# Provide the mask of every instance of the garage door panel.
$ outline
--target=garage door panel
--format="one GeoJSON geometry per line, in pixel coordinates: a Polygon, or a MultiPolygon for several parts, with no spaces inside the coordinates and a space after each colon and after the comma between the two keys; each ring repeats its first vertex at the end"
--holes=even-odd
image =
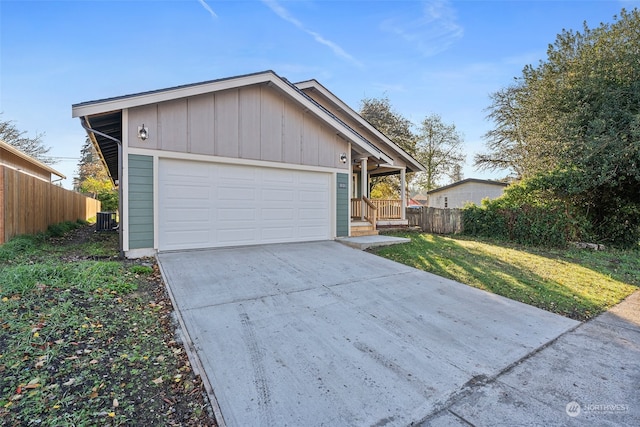
{"type": "Polygon", "coordinates": [[[274,242],[278,242],[284,238],[294,238],[294,229],[293,229],[284,225],[280,227],[266,227],[262,229],[262,239],[267,243],[274,242]]]}
{"type": "Polygon", "coordinates": [[[252,244],[256,240],[256,236],[257,232],[255,229],[249,229],[242,227],[237,228],[233,228],[221,230],[218,231],[218,242],[219,244],[214,246],[232,246],[246,244],[252,244]]]}
{"type": "Polygon", "coordinates": [[[218,187],[218,199],[223,200],[247,200],[251,201],[255,200],[256,192],[254,187],[243,187],[238,186],[234,187],[218,187]]]}
{"type": "Polygon", "coordinates": [[[290,208],[264,208],[260,212],[263,221],[269,221],[270,225],[272,222],[287,221],[291,221],[295,219],[295,213],[294,209],[290,208]]]}
{"type": "Polygon", "coordinates": [[[217,208],[217,214],[216,219],[219,221],[254,221],[256,218],[256,211],[250,209],[224,208],[217,208]]]}
{"type": "Polygon", "coordinates": [[[189,226],[196,227],[192,224],[199,223],[199,228],[210,221],[210,210],[207,208],[192,208],[184,206],[179,208],[166,208],[165,211],[166,215],[165,217],[167,222],[173,223],[177,226],[189,226]]]}
{"type": "Polygon", "coordinates": [[[294,190],[280,189],[275,189],[267,188],[262,190],[262,194],[260,199],[266,202],[290,202],[294,200],[295,194],[294,190]]]}
{"type": "Polygon", "coordinates": [[[331,174],[315,172],[242,166],[179,160],[160,159],[159,186],[159,250],[230,246],[329,239],[331,235],[330,191],[331,174]]]}

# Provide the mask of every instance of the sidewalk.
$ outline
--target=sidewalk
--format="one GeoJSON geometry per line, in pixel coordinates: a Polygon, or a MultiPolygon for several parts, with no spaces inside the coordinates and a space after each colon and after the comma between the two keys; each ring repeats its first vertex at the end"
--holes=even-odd
{"type": "Polygon", "coordinates": [[[547,346],[523,359],[492,379],[481,379],[448,401],[446,408],[424,421],[421,426],[492,426],[499,425],[522,426],[586,426],[623,426],[640,425],[640,291],[636,291],[624,301],[607,312],[562,335],[547,346]]]}

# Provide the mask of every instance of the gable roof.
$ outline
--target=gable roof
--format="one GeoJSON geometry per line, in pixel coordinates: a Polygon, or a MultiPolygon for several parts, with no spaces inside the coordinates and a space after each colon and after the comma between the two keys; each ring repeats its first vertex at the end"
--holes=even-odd
{"type": "Polygon", "coordinates": [[[425,167],[370,123],[315,79],[308,80],[294,84],[302,90],[312,89],[319,92],[334,105],[334,107],[345,112],[362,127],[375,135],[394,151],[398,153],[402,158],[410,167],[411,171],[426,171],[425,167]]]}
{"type": "MultiPolygon", "coordinates": [[[[34,158],[24,153],[15,147],[1,140],[0,141],[0,151],[6,151],[19,158],[23,159],[37,168],[42,170],[47,173],[58,176],[63,179],[66,179],[66,176],[56,170],[34,158]]],[[[0,156],[0,164],[4,164],[2,160],[2,156],[0,156]]]]}
{"type": "MultiPolygon", "coordinates": [[[[72,107],[72,117],[80,117],[81,123],[100,152],[111,177],[114,181],[118,179],[118,145],[122,140],[122,110],[130,108],[229,89],[258,84],[265,84],[278,89],[335,130],[339,136],[350,142],[362,152],[392,165],[394,163],[391,157],[306,94],[297,86],[278,76],[274,71],[267,71],[243,75],[151,91],[75,104],[72,107]]],[[[401,155],[403,159],[411,157],[394,144],[390,149],[401,155]]],[[[414,159],[411,164],[421,167],[414,159]]]]}
{"type": "Polygon", "coordinates": [[[455,182],[451,184],[447,185],[428,191],[428,195],[432,195],[432,194],[456,187],[462,185],[469,183],[478,183],[494,185],[504,187],[508,186],[510,184],[504,182],[489,180],[485,180],[472,178],[468,178],[460,181],[455,182]]]}

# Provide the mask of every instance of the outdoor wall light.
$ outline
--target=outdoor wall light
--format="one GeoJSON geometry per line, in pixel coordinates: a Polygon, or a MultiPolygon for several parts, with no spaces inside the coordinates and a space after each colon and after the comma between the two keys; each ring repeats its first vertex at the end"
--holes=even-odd
{"type": "Polygon", "coordinates": [[[346,153],[341,153],[340,156],[340,160],[342,163],[346,163],[348,159],[346,153]]]}
{"type": "Polygon", "coordinates": [[[143,123],[142,126],[138,126],[138,138],[142,140],[143,141],[147,140],[149,135],[148,133],[148,129],[146,129],[143,123]]]}

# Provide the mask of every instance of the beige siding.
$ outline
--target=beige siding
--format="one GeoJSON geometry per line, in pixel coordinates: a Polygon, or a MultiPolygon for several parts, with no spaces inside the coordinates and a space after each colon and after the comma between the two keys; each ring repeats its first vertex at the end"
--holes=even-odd
{"type": "Polygon", "coordinates": [[[318,148],[320,141],[320,124],[311,118],[309,114],[305,114],[303,121],[303,132],[301,156],[302,164],[319,164],[318,159],[318,148]]]}
{"type": "Polygon", "coordinates": [[[165,148],[170,151],[187,152],[187,137],[187,99],[180,99],[162,103],[158,105],[158,128],[159,148],[165,148]]]}
{"type": "Polygon", "coordinates": [[[216,93],[215,98],[214,121],[215,119],[215,138],[214,142],[215,150],[215,155],[235,158],[239,157],[239,90],[230,90],[216,93]]]}
{"type": "Polygon", "coordinates": [[[261,128],[261,159],[266,160],[280,162],[282,161],[282,132],[283,112],[284,104],[282,95],[278,94],[273,90],[263,89],[261,96],[262,114],[260,126],[261,128]]]}
{"type": "Polygon", "coordinates": [[[260,160],[260,130],[261,112],[260,87],[253,86],[240,89],[240,109],[241,113],[240,122],[240,156],[243,158],[260,160]]]}
{"type": "Polygon", "coordinates": [[[134,147],[155,149],[159,149],[158,126],[158,109],[156,104],[134,108],[129,110],[129,116],[128,120],[129,124],[128,141],[129,146],[134,147]],[[143,141],[137,138],[138,126],[144,125],[148,129],[149,137],[147,140],[143,141]]]}
{"type": "MultiPolygon", "coordinates": [[[[390,149],[388,145],[380,141],[379,137],[368,130],[355,120],[351,115],[340,109],[332,108],[333,104],[319,92],[315,90],[305,90],[304,93],[329,110],[333,114],[369,141],[373,143],[386,154],[389,155],[395,151],[390,149]]],[[[402,167],[406,167],[408,166],[406,162],[396,156],[392,156],[395,166],[402,167]]]]}
{"type": "Polygon", "coordinates": [[[283,130],[283,162],[298,164],[302,163],[301,156],[301,145],[303,130],[303,122],[304,112],[299,108],[290,102],[285,102],[283,116],[283,121],[284,125],[283,130]]]}
{"type": "Polygon", "coordinates": [[[189,120],[189,135],[188,152],[211,155],[214,155],[214,140],[215,130],[213,117],[214,117],[214,94],[208,94],[189,98],[187,107],[189,120]]]}
{"type": "Polygon", "coordinates": [[[336,135],[335,131],[274,88],[264,85],[255,85],[161,103],[154,105],[129,109],[129,145],[134,147],[236,158],[348,169],[348,165],[339,161],[339,154],[347,151],[348,144],[336,135]],[[137,138],[137,127],[144,123],[149,130],[149,139],[143,142],[137,138]]]}

